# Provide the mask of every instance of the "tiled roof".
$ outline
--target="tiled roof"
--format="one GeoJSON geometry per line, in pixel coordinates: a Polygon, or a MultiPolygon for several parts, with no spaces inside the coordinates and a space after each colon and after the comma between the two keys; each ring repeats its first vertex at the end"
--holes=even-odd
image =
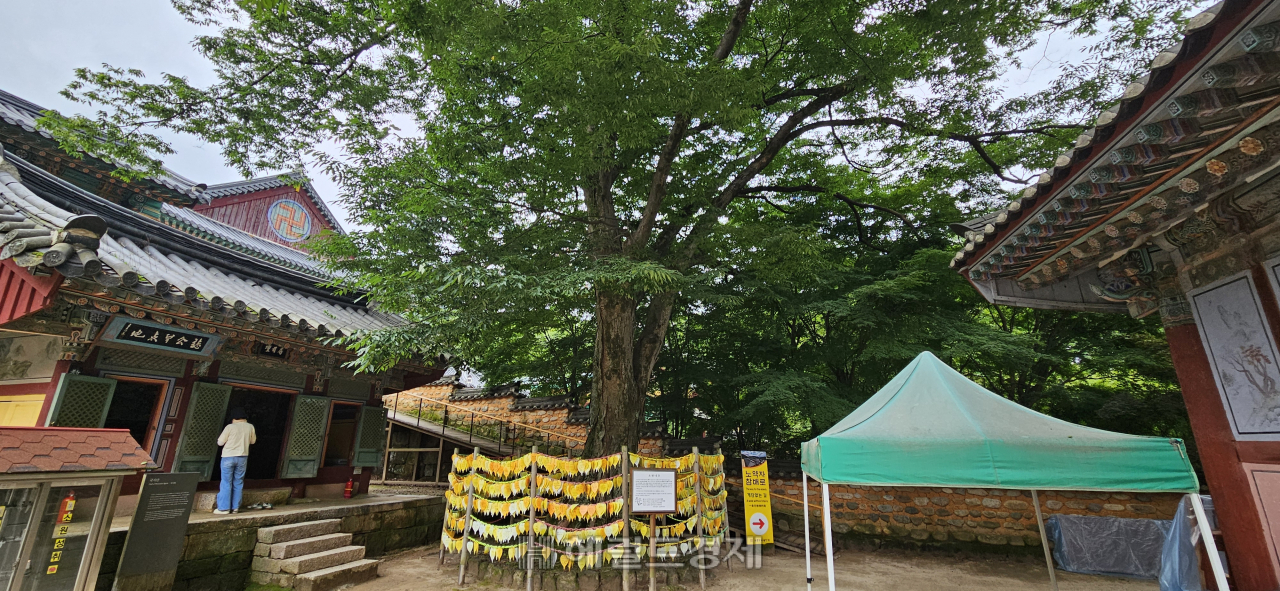
{"type": "Polygon", "coordinates": [[[575,408],[574,396],[568,395],[562,396],[530,397],[518,399],[511,405],[511,410],[543,410],[567,408],[575,408]]]}
{"type": "MultiPolygon", "coordinates": [[[[212,241],[207,241],[86,192],[5,152],[6,163],[0,165],[0,258],[11,258],[22,267],[52,267],[68,278],[84,278],[110,288],[119,288],[216,313],[294,330],[313,337],[403,324],[403,320],[339,297],[319,284],[331,279],[310,266],[303,268],[291,250],[265,241],[257,243],[243,237],[242,245],[252,244],[291,259],[294,264],[285,267],[248,248],[232,249],[212,241]]],[[[217,228],[213,221],[202,227],[217,228]]]]}
{"type": "Polygon", "coordinates": [[[512,382],[512,383],[484,388],[464,388],[455,390],[450,394],[449,399],[454,401],[463,400],[473,400],[487,398],[494,398],[508,396],[521,396],[520,390],[521,382],[512,382]]]}
{"type": "Polygon", "coordinates": [[[1280,26],[1280,3],[1263,0],[1245,0],[1227,4],[1220,2],[1187,22],[1183,41],[1162,51],[1154,60],[1149,73],[1126,87],[1118,104],[1099,115],[1093,127],[1081,134],[1074,145],[1019,198],[1000,211],[965,224],[967,242],[951,264],[976,282],[1015,281],[1022,290],[1036,290],[1104,265],[1203,207],[1206,202],[1244,180],[1250,171],[1264,168],[1277,151],[1265,141],[1251,146],[1218,145],[1240,132],[1266,139],[1277,131],[1264,128],[1277,118],[1267,112],[1280,95],[1280,46],[1275,42],[1280,26]],[[1217,153],[1233,163],[1229,171],[1190,166],[1217,153]]]}
{"type": "Polygon", "coordinates": [[[170,225],[209,241],[237,251],[248,253],[256,257],[319,277],[328,278],[332,276],[306,253],[254,235],[203,215],[191,209],[179,207],[165,203],[161,205],[161,220],[170,225]]]}
{"type": "MultiPolygon", "coordinates": [[[[36,122],[45,108],[4,91],[0,89],[0,120],[11,125],[18,127],[30,133],[37,134],[47,139],[52,139],[51,134],[36,127],[36,122]]],[[[188,197],[193,201],[203,201],[207,199],[201,194],[203,187],[188,179],[166,168],[163,175],[147,179],[164,187],[188,197]]]]}
{"type": "MultiPolygon", "coordinates": [[[[293,185],[297,182],[288,175],[272,175],[257,178],[212,185],[205,192],[206,197],[213,200],[223,197],[250,193],[293,185]]],[[[301,186],[311,201],[320,211],[336,232],[343,233],[344,231],[338,221],[309,180],[303,180],[301,186]]]]}
{"type": "Polygon", "coordinates": [[[131,436],[127,429],[90,429],[43,427],[0,427],[0,473],[8,474],[134,470],[154,469],[158,467],[131,436]]]}

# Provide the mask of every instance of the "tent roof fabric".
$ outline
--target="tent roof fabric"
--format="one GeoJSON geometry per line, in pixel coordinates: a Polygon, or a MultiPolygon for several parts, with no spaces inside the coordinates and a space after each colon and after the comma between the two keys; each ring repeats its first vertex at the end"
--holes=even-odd
{"type": "Polygon", "coordinates": [[[987,390],[960,374],[930,353],[925,351],[860,407],[823,434],[802,445],[802,462],[805,473],[827,484],[1111,491],[1195,492],[1200,487],[1181,440],[1121,434],[1080,426],[1037,413],[987,390]]]}

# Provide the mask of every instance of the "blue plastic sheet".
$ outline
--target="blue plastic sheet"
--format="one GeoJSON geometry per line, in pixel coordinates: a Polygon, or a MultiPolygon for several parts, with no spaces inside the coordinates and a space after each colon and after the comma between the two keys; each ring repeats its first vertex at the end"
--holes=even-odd
{"type": "Polygon", "coordinates": [[[1069,515],[1054,515],[1047,520],[1046,532],[1054,544],[1053,557],[1061,569],[1070,572],[1148,579],[1156,579],[1161,571],[1162,549],[1173,522],[1161,520],[1069,515]]]}
{"type": "MultiPolygon", "coordinates": [[[[1190,495],[1182,498],[1163,547],[1162,564],[1159,580],[1161,591],[1204,591],[1200,578],[1199,552],[1197,548],[1200,534],[1194,523],[1194,512],[1190,504],[1190,495]]],[[[1211,525],[1211,529],[1215,529],[1216,517],[1212,500],[1209,496],[1201,496],[1202,502],[1211,525]]]]}

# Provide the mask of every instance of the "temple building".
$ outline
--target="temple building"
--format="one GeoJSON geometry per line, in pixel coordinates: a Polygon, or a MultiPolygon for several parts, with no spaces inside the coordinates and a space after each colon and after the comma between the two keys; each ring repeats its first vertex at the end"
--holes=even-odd
{"type": "Polygon", "coordinates": [[[1182,41],[1157,55],[1148,74],[1126,87],[1119,103],[1102,114],[1035,184],[1003,210],[967,224],[967,242],[952,263],[990,302],[1023,307],[1125,313],[1138,317],[1161,315],[1201,458],[1208,491],[1213,497],[1234,587],[1242,591],[1280,589],[1280,355],[1276,344],[1280,322],[1280,70],[1280,2],[1269,0],[1223,1],[1189,20],[1182,41]]]}
{"type": "MultiPolygon", "coordinates": [[[[339,495],[350,478],[363,489],[381,458],[387,430],[381,396],[436,380],[443,372],[434,359],[402,364],[380,375],[356,374],[343,367],[354,355],[325,338],[397,325],[403,321],[352,295],[325,286],[336,279],[300,247],[306,238],[343,229],[309,183],[293,174],[206,187],[172,173],[131,183],[112,176],[116,165],[90,156],[69,155],[35,125],[42,108],[0,90],[0,408],[0,425],[127,429],[162,471],[202,473],[202,490],[217,488],[218,437],[232,408],[244,408],[259,436],[249,455],[247,488],[290,488],[293,497],[339,495]]],[[[123,493],[137,492],[138,477],[125,479],[123,493]]]]}

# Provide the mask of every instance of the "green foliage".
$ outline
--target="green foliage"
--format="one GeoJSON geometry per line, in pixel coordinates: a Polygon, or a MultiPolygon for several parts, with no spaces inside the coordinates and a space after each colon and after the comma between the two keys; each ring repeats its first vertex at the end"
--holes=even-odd
{"type": "MultiPolygon", "coordinates": [[[[686,1],[550,0],[481,3],[452,0],[174,0],[187,19],[217,30],[194,44],[214,65],[218,81],[202,89],[173,74],[148,83],[140,73],[111,67],[78,71],[67,96],[105,109],[94,118],[47,117],[42,124],[70,148],[110,157],[150,173],[169,146],[144,130],[157,126],[218,142],[229,162],[246,173],[315,161],[339,181],[356,220],[372,229],[311,244],[341,275],[341,288],[365,291],[382,309],[404,315],[409,326],[346,339],[361,353],[360,368],[377,371],[404,356],[450,352],[495,380],[531,377],[541,392],[591,396],[618,411],[594,417],[588,447],[634,441],[642,396],[656,391],[660,415],[696,399],[708,428],[735,428],[748,441],[780,446],[830,423],[923,347],[943,352],[995,382],[1027,373],[1015,396],[1040,396],[1071,374],[1099,398],[1117,378],[1085,363],[1036,323],[1068,322],[1018,312],[1004,325],[946,265],[946,225],[1005,200],[1019,172],[1046,166],[1175,30],[1189,1],[1119,0],[792,0],[686,1]],[[1010,97],[1001,78],[1038,38],[1103,33],[1085,61],[1045,91],[1010,97]]],[[[677,431],[696,430],[697,422],[667,414],[677,431]]],[[[1116,402],[1114,417],[1134,407],[1116,402]]]]}

